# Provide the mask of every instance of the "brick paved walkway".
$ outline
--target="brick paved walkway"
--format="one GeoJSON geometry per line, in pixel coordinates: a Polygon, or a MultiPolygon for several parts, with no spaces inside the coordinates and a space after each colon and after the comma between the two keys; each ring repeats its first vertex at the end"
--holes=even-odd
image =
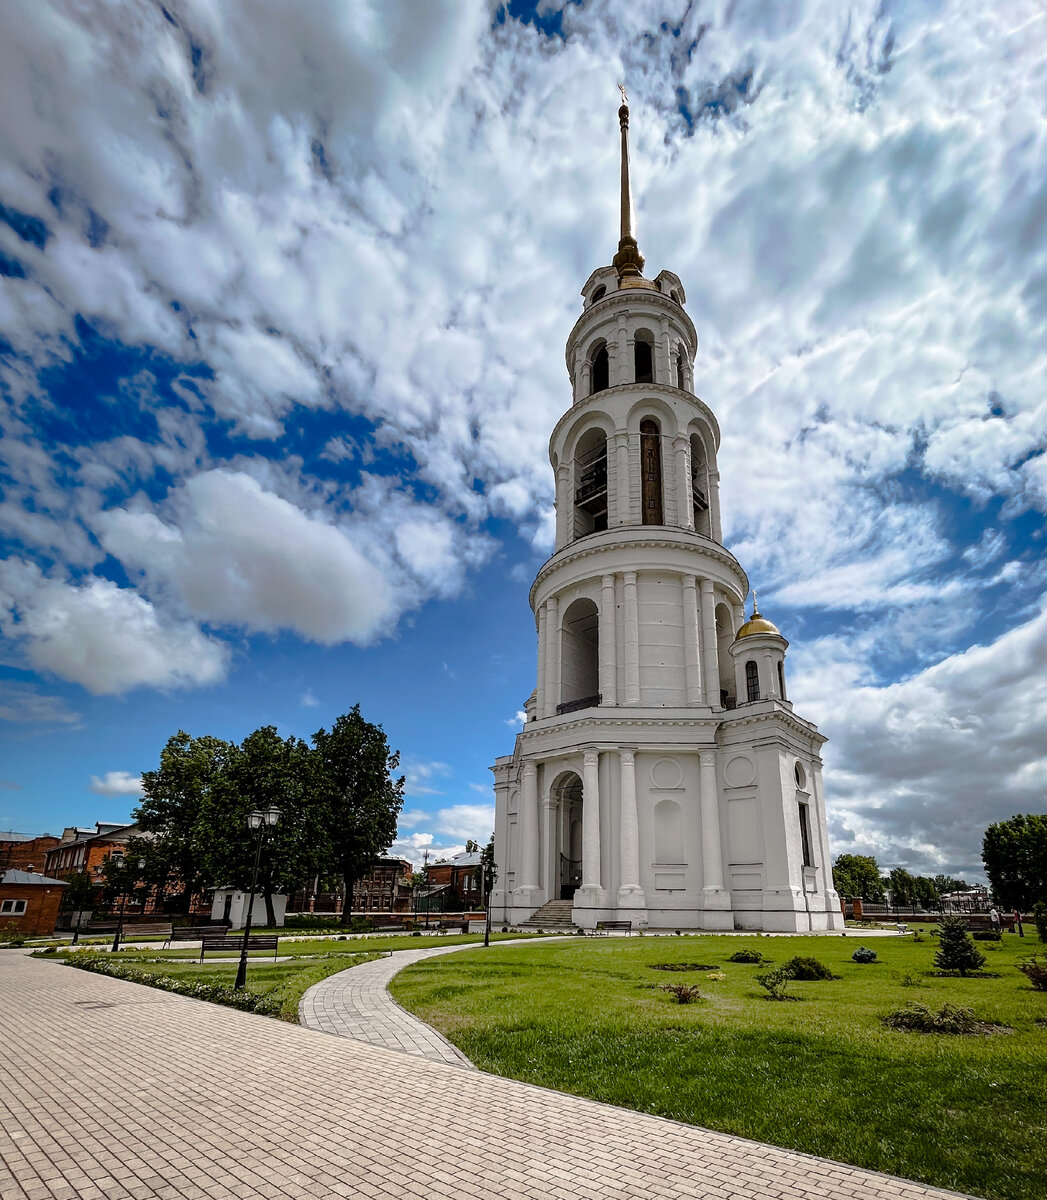
{"type": "MultiPolygon", "coordinates": [[[[329,977],[308,990],[299,1005],[299,1022],[308,1028],[329,1034],[364,1042],[449,1064],[474,1069],[470,1060],[441,1034],[398,1005],[387,990],[388,984],[397,973],[413,963],[442,954],[476,948],[475,944],[466,943],[414,951],[399,951],[386,958],[373,961],[329,977]]],[[[522,940],[499,941],[496,945],[519,945],[522,940]]]]}
{"type": "Polygon", "coordinates": [[[384,1200],[683,1200],[911,1200],[948,1194],[891,1178],[375,1047],[7,952],[0,952],[0,1192],[4,1200],[331,1200],[345,1197],[384,1200]]]}

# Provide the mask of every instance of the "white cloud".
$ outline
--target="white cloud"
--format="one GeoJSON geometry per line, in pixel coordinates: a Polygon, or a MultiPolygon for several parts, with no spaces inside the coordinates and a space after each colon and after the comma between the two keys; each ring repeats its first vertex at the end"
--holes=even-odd
{"type": "Polygon", "coordinates": [[[92,774],[89,789],[92,793],[107,796],[133,796],[138,797],[143,795],[142,780],[140,775],[134,775],[125,771],[109,771],[102,778],[92,774]]]}
{"type": "Polygon", "coordinates": [[[22,724],[61,725],[76,725],[81,719],[80,714],[70,710],[64,700],[60,697],[43,693],[34,685],[10,680],[0,680],[0,720],[22,724]]]}
{"type": "Polygon", "coordinates": [[[488,804],[459,804],[439,809],[435,814],[434,823],[438,833],[461,840],[472,839],[485,846],[489,840],[494,826],[494,803],[488,804]]]}
{"type": "Polygon", "coordinates": [[[449,777],[452,773],[451,768],[445,763],[438,761],[424,762],[406,758],[401,764],[405,779],[405,796],[444,795],[443,790],[433,785],[438,780],[449,777]]]}
{"type": "Polygon", "coordinates": [[[78,683],[95,695],[119,693],[139,686],[180,687],[213,683],[224,678],[229,656],[228,648],[209,637],[190,622],[165,619],[146,599],[105,579],[89,576],[77,586],[43,576],[35,566],[11,560],[0,565],[0,628],[7,637],[22,644],[27,661],[36,669],[78,683]]]}
{"type": "Polygon", "coordinates": [[[299,705],[304,708],[314,708],[319,706],[320,702],[313,693],[311,687],[299,696],[299,705]]]}

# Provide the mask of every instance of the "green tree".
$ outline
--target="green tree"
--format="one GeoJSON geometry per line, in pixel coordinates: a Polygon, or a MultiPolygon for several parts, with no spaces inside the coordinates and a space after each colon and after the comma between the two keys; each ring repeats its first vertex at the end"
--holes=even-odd
{"type": "Polygon", "coordinates": [[[69,911],[85,911],[92,908],[95,900],[96,886],[88,872],[84,870],[79,870],[70,875],[67,879],[67,885],[63,892],[62,907],[69,911]]]}
{"type": "Polygon", "coordinates": [[[390,750],[383,728],[364,720],[358,705],[336,720],[330,731],[321,728],[313,737],[312,786],[321,802],[326,824],[330,869],[343,878],[347,900],[342,916],[343,924],[350,924],[353,886],[373,859],[386,852],[396,836],[397,820],[403,805],[404,777],[392,778],[399,765],[399,754],[390,750]]]}
{"type": "Polygon", "coordinates": [[[985,957],[976,947],[967,930],[964,920],[957,916],[944,916],[939,923],[939,947],[934,959],[935,966],[944,971],[957,971],[962,978],[972,971],[978,971],[985,963],[985,957]]]}
{"type": "Polygon", "coordinates": [[[485,908],[491,892],[497,879],[497,867],[494,856],[494,833],[481,853],[481,863],[483,867],[484,887],[483,901],[485,908]]]}
{"type": "Polygon", "coordinates": [[[328,837],[322,804],[311,787],[311,750],[306,743],[293,737],[281,738],[274,726],[256,729],[242,743],[229,749],[222,767],[202,801],[192,835],[202,864],[202,874],[219,884],[250,889],[259,834],[249,828],[248,813],[275,807],[282,813],[278,825],[260,830],[265,844],[259,861],[258,892],[264,897],[266,925],[274,925],[273,892],[288,891],[302,879],[323,873],[328,837]]]}
{"type": "Polygon", "coordinates": [[[834,888],[840,895],[860,898],[869,901],[882,901],[884,897],[884,888],[878,865],[874,857],[848,854],[840,854],[833,867],[834,888]]]}
{"type": "Polygon", "coordinates": [[[194,738],[184,731],[180,731],[169,739],[161,753],[159,769],[142,774],[143,798],[133,817],[140,830],[150,835],[148,848],[134,847],[148,860],[147,876],[163,893],[171,886],[181,887],[187,913],[192,894],[215,881],[207,876],[203,850],[198,840],[200,829],[199,821],[201,809],[224,770],[233,749],[232,743],[210,736],[194,738]]]}
{"type": "Polygon", "coordinates": [[[969,885],[965,880],[959,879],[943,874],[939,874],[934,877],[933,882],[935,888],[939,896],[954,892],[965,891],[969,890],[969,885]]]}
{"type": "Polygon", "coordinates": [[[1005,907],[1029,911],[1037,901],[1047,899],[1047,814],[1016,815],[1009,820],[990,825],[984,834],[982,856],[993,894],[997,902],[1005,907]]]}

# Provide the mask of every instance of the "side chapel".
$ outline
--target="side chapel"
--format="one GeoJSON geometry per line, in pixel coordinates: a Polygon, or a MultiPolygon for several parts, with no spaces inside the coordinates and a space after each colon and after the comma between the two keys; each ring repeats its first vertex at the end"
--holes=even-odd
{"type": "Polygon", "coordinates": [[[607,920],[630,920],[635,927],[796,931],[841,929],[844,921],[833,885],[819,752],[826,738],[795,712],[787,694],[785,637],[756,608],[745,618],[749,579],[722,541],[717,452],[721,437],[715,415],[692,389],[697,340],[680,278],[667,270],[648,280],[632,229],[628,146],[629,108],[621,108],[621,238],[612,265],[596,269],[582,288],[583,309],[567,341],[566,362],[574,399],[550,435],[556,499],[556,550],[540,569],[529,594],[538,638],[537,680],[513,754],[495,762],[497,881],[490,900],[495,923],[570,919],[585,929],[607,920]]]}

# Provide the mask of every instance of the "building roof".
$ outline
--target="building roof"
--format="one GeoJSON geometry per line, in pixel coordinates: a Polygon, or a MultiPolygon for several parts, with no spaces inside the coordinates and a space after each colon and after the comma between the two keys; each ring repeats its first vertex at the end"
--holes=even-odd
{"type": "Polygon", "coordinates": [[[10,842],[14,843],[21,842],[26,842],[34,840],[34,836],[12,831],[0,831],[0,842],[10,842]]]}
{"type": "Polygon", "coordinates": [[[449,860],[451,865],[459,867],[466,867],[477,866],[481,865],[482,851],[476,851],[474,852],[464,852],[454,856],[449,860]]]}
{"type": "Polygon", "coordinates": [[[9,869],[0,876],[0,883],[11,885],[48,885],[67,886],[65,881],[47,877],[39,873],[13,869],[9,869]]]}

